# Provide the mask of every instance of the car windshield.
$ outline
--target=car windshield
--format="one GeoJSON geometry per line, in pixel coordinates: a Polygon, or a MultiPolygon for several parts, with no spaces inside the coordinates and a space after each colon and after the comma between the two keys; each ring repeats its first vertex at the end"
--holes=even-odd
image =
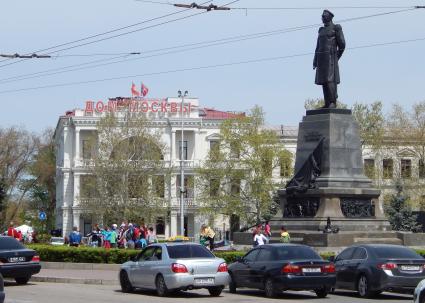
{"type": "Polygon", "coordinates": [[[18,249],[22,249],[25,247],[15,239],[10,237],[0,237],[0,250],[18,249]]]}
{"type": "Polygon", "coordinates": [[[389,259],[423,259],[422,257],[415,252],[410,249],[402,247],[375,247],[374,250],[378,258],[389,259]]]}
{"type": "Polygon", "coordinates": [[[301,246],[288,246],[286,247],[279,247],[275,249],[276,257],[277,260],[283,260],[300,259],[317,260],[321,260],[321,258],[315,251],[310,248],[301,246]]]}
{"type": "Polygon", "coordinates": [[[202,246],[198,245],[176,245],[174,246],[167,246],[168,253],[170,258],[174,259],[191,258],[215,258],[215,257],[209,250],[202,246]]]}

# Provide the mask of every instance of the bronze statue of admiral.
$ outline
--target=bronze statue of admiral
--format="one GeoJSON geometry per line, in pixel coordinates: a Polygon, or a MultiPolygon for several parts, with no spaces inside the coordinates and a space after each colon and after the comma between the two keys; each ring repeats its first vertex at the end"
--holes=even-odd
{"type": "Polygon", "coordinates": [[[345,47],[345,41],[342,28],[339,24],[334,24],[332,20],[334,16],[330,11],[324,9],[322,16],[322,21],[324,26],[319,29],[316,49],[313,64],[313,69],[316,69],[315,84],[322,85],[325,103],[324,108],[335,108],[338,96],[337,91],[337,86],[340,82],[340,78],[338,62],[344,51],[345,47]]]}

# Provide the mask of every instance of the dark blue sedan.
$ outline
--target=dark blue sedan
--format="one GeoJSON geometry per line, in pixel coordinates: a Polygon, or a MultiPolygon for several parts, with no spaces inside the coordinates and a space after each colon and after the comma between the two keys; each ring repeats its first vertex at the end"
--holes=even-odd
{"type": "Polygon", "coordinates": [[[305,245],[285,244],[271,244],[258,247],[251,250],[243,257],[236,262],[230,265],[228,270],[231,280],[229,287],[231,293],[235,293],[237,288],[242,287],[256,288],[264,290],[267,297],[273,297],[285,290],[314,290],[319,298],[326,297],[329,291],[334,285],[336,280],[334,263],[324,260],[311,248],[305,245]]]}

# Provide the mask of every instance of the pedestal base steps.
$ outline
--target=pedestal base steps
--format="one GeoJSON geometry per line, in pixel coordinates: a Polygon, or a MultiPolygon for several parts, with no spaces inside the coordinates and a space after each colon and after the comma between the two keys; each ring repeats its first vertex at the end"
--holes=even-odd
{"type": "MultiPolygon", "coordinates": [[[[346,247],[356,243],[360,244],[393,244],[409,246],[421,247],[425,246],[425,233],[416,233],[387,231],[367,232],[357,231],[344,231],[337,233],[328,234],[318,231],[304,230],[293,231],[289,228],[289,232],[291,237],[291,243],[305,244],[306,245],[318,248],[333,247],[346,247]]],[[[233,234],[234,245],[253,245],[252,233],[248,232],[237,232],[233,234]]],[[[279,231],[273,230],[270,243],[280,243],[279,231]]]]}

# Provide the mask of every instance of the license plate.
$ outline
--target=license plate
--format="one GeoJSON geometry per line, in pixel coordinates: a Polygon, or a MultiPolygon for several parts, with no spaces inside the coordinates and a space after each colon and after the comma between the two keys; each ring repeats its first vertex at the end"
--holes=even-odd
{"type": "Polygon", "coordinates": [[[403,265],[402,265],[401,267],[400,267],[402,271],[418,271],[420,270],[420,266],[403,265]]]}
{"type": "Polygon", "coordinates": [[[12,257],[8,258],[8,260],[10,263],[25,262],[26,260],[26,258],[24,257],[12,257]]]}
{"type": "Polygon", "coordinates": [[[194,280],[194,284],[199,285],[213,285],[214,283],[214,278],[197,278],[194,280]]]}
{"type": "Polygon", "coordinates": [[[302,272],[305,273],[319,273],[321,272],[321,268],[320,267],[318,268],[302,268],[302,272]]]}

